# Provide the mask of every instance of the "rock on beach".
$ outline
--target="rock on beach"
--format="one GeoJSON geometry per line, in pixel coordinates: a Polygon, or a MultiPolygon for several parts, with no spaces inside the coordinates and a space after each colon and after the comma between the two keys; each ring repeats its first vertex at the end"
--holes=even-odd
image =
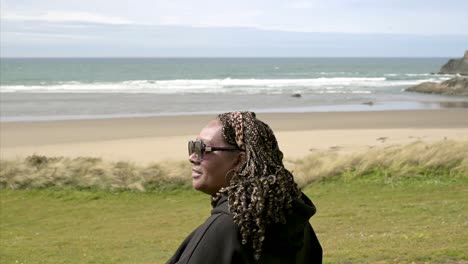
{"type": "Polygon", "coordinates": [[[455,77],[440,83],[430,82],[425,82],[408,88],[404,91],[416,92],[429,93],[443,94],[448,95],[468,95],[468,77],[463,77],[455,77]]]}

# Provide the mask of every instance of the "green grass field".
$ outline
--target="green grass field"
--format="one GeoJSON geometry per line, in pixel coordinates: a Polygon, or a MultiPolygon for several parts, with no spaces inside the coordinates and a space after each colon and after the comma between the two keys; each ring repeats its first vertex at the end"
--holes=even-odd
{"type": "MultiPolygon", "coordinates": [[[[363,158],[356,164],[356,157],[343,159],[341,164],[319,166],[316,159],[296,161],[296,175],[306,174],[315,168],[335,168],[335,173],[314,181],[306,180],[303,190],[316,204],[318,211],[311,221],[324,249],[324,263],[468,263],[468,179],[467,154],[455,148],[454,153],[443,152],[444,148],[439,146],[439,150],[447,161],[445,167],[429,158],[424,164],[424,155],[434,157],[426,153],[432,148],[418,156],[419,162],[397,160],[386,165],[382,161],[369,166],[370,158],[363,158]],[[343,168],[343,162],[353,162],[354,166],[343,168]]],[[[1,203],[0,220],[0,263],[164,263],[188,234],[208,217],[210,209],[209,197],[191,190],[186,185],[163,183],[146,192],[136,189],[91,187],[86,186],[35,184],[33,180],[17,175],[20,170],[10,164],[0,170],[0,199],[1,203]],[[14,185],[16,178],[23,180],[20,185],[14,185]]],[[[46,177],[39,167],[37,172],[46,177]]],[[[373,160],[379,157],[368,154],[373,160]]],[[[147,188],[148,184],[143,182],[142,186],[147,188]]],[[[447,147],[453,150],[453,144],[447,147]]]]}
{"type": "MultiPolygon", "coordinates": [[[[207,217],[210,209],[208,196],[189,190],[181,190],[145,193],[126,191],[120,192],[79,190],[4,190],[0,191],[1,203],[1,263],[163,263],[170,257],[184,237],[207,217]]],[[[432,181],[402,181],[392,184],[369,180],[357,180],[350,182],[340,179],[324,181],[308,186],[304,191],[316,204],[318,211],[311,221],[324,248],[324,263],[468,263],[468,212],[466,206],[468,202],[468,184],[466,179],[449,181],[432,177],[432,181]]]]}

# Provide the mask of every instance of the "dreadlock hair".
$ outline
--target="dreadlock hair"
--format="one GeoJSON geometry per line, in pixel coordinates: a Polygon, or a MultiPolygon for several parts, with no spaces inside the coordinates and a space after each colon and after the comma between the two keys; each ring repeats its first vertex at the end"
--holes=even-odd
{"type": "Polygon", "coordinates": [[[221,189],[213,198],[216,202],[223,194],[228,197],[229,210],[233,215],[234,223],[239,227],[242,238],[242,244],[248,244],[253,250],[253,255],[256,261],[260,258],[265,237],[265,231],[267,226],[274,223],[286,223],[286,216],[291,213],[292,202],[301,196],[301,192],[294,181],[293,176],[283,165],[283,154],[280,150],[273,132],[268,125],[256,118],[255,112],[230,112],[221,114],[218,117],[222,124],[222,135],[226,142],[245,151],[246,155],[246,160],[234,173],[227,187],[221,189]]]}

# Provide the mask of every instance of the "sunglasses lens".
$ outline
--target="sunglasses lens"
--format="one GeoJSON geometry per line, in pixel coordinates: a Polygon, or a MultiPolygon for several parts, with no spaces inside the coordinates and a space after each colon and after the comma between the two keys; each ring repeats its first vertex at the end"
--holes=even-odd
{"type": "Polygon", "coordinates": [[[200,159],[202,158],[202,142],[200,141],[189,141],[188,146],[189,156],[193,154],[195,154],[199,160],[200,159]]]}
{"type": "Polygon", "coordinates": [[[193,141],[189,141],[188,144],[188,150],[189,156],[192,155],[192,154],[194,151],[193,141]]]}

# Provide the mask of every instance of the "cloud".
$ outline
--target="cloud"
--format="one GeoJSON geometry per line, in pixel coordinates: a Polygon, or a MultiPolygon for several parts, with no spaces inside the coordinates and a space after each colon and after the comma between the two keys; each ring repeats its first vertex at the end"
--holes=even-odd
{"type": "Polygon", "coordinates": [[[457,54],[466,49],[468,20],[464,19],[468,1],[447,0],[443,3],[430,0],[424,3],[420,0],[411,1],[395,0],[384,2],[365,0],[330,0],[326,1],[312,0],[295,0],[287,1],[271,0],[224,2],[209,0],[201,0],[195,3],[184,0],[165,1],[161,0],[136,0],[130,5],[128,1],[92,0],[68,1],[46,0],[1,0],[1,12],[0,48],[5,56],[92,56],[96,55],[123,56],[301,56],[441,56],[457,54]],[[397,33],[405,36],[396,37],[397,33]]]}
{"type": "Polygon", "coordinates": [[[37,21],[57,23],[65,23],[69,22],[76,23],[88,23],[107,24],[120,25],[131,24],[135,23],[131,21],[123,18],[98,14],[86,12],[54,11],[47,12],[38,14],[16,14],[12,13],[2,14],[2,20],[16,22],[22,22],[37,21]]]}
{"type": "Polygon", "coordinates": [[[47,0],[36,1],[32,0],[1,0],[2,4],[0,20],[5,21],[46,21],[64,25],[68,23],[127,25],[173,25],[197,27],[247,27],[268,30],[277,30],[295,32],[328,32],[361,33],[421,34],[430,35],[467,34],[468,22],[464,11],[468,8],[468,0],[447,0],[443,2],[432,0],[418,0],[410,1],[398,0],[382,1],[360,0],[329,0],[325,1],[313,0],[293,0],[289,1],[271,0],[261,0],[257,1],[245,0],[227,2],[223,1],[203,0],[192,2],[185,0],[164,1],[160,0],[134,0],[130,5],[128,1],[92,0],[71,0],[67,1],[47,0]]]}
{"type": "Polygon", "coordinates": [[[248,28],[199,28],[179,26],[106,25],[98,24],[88,24],[88,28],[68,28],[66,32],[62,32],[57,28],[37,33],[47,22],[37,23],[37,31],[30,27],[27,32],[22,32],[13,27],[7,31],[2,31],[1,48],[3,56],[8,57],[153,57],[313,57],[321,56],[342,57],[352,56],[363,57],[428,57],[446,56],[455,57],[463,53],[468,43],[468,36],[427,36],[384,34],[303,33],[280,31],[267,31],[248,28]]]}
{"type": "Polygon", "coordinates": [[[87,41],[101,39],[97,36],[91,36],[72,34],[57,34],[37,32],[23,32],[7,31],[2,33],[2,37],[7,40],[3,42],[8,44],[15,43],[25,43],[33,41],[36,42],[47,43],[60,41],[61,42],[75,43],[78,41],[87,41]]]}
{"type": "Polygon", "coordinates": [[[183,17],[179,16],[160,16],[159,19],[159,24],[164,25],[179,25],[183,24],[183,17]]]}
{"type": "Polygon", "coordinates": [[[300,1],[290,1],[286,3],[286,7],[294,9],[310,9],[314,7],[314,5],[313,3],[309,1],[302,0],[300,1]]]}

